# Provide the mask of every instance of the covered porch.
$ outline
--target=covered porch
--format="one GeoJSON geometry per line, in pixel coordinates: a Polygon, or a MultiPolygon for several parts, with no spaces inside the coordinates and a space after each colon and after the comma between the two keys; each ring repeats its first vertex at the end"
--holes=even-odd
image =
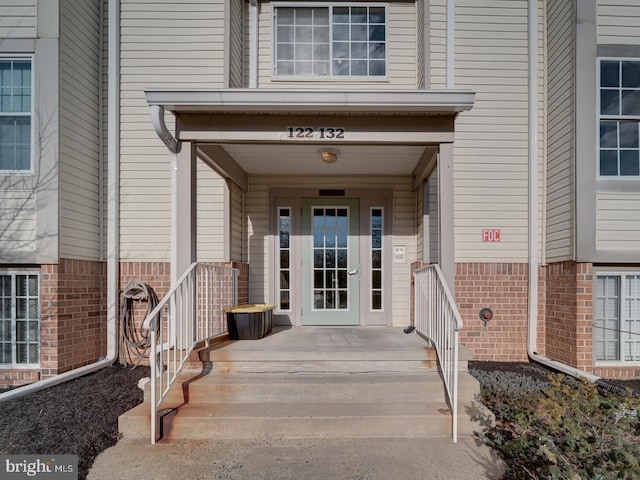
{"type": "MultiPolygon", "coordinates": [[[[219,90],[212,91],[147,90],[157,133],[172,153],[172,290],[158,308],[168,314],[156,324],[162,328],[151,352],[152,366],[164,369],[159,382],[151,388],[152,442],[157,439],[166,419],[168,425],[186,409],[183,404],[176,415],[159,416],[176,391],[182,396],[189,381],[180,376],[193,349],[209,338],[194,338],[190,351],[191,324],[199,322],[198,293],[182,284],[200,285],[197,248],[198,162],[212,168],[226,183],[225,202],[224,261],[245,263],[249,270],[249,302],[275,304],[275,324],[308,327],[282,331],[257,342],[225,344],[200,358],[214,385],[243,366],[263,384],[268,375],[327,373],[329,382],[345,383],[343,375],[366,375],[365,383],[377,383],[376,375],[418,375],[419,385],[427,373],[445,394],[434,416],[444,418],[449,403],[448,432],[457,435],[459,361],[457,335],[461,325],[449,287],[454,278],[453,219],[453,146],[456,114],[471,108],[475,96],[470,92],[391,91],[219,90]],[[418,337],[407,337],[399,327],[409,325],[415,308],[418,337]],[[415,267],[437,264],[419,272],[415,307],[411,299],[415,267]],[[187,349],[184,360],[175,364],[173,350],[181,344],[187,349]],[[165,126],[165,110],[175,117],[175,137],[165,126]],[[195,305],[178,314],[172,305],[195,305]],[[364,326],[383,327],[374,329],[353,328],[364,326]]],[[[423,409],[433,407],[431,400],[411,399],[422,421],[422,436],[435,422],[423,409]]],[[[367,412],[371,405],[395,403],[373,393],[358,407],[346,406],[346,412],[367,412]]],[[[320,401],[320,411],[334,411],[329,397],[320,401]]],[[[300,417],[317,418],[315,407],[300,417]]],[[[194,407],[207,416],[213,407],[194,407]]],[[[273,401],[287,404],[286,395],[273,401]]],[[[395,389],[391,384],[375,389],[395,389]]],[[[362,398],[356,392],[344,395],[362,398]]],[[[145,324],[153,325],[152,314],[145,324]]]]}
{"type": "Polygon", "coordinates": [[[275,303],[276,325],[323,325],[406,326],[410,321],[411,270],[419,265],[438,263],[448,284],[452,287],[454,274],[453,199],[453,148],[456,115],[473,107],[474,93],[466,91],[380,91],[224,89],[216,90],[147,89],[147,96],[157,133],[171,151],[172,237],[171,271],[173,283],[198,259],[198,171],[205,164],[225,181],[222,236],[225,260],[249,264],[249,303],[275,303]],[[175,134],[165,126],[165,112],[171,112],[175,121],[175,134]]]}

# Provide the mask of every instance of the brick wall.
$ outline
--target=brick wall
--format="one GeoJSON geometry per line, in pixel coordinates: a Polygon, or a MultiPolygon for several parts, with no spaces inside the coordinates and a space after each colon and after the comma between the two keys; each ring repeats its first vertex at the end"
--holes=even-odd
{"type": "MultiPolygon", "coordinates": [[[[122,293],[130,281],[140,281],[148,285],[153,289],[160,301],[168,293],[171,287],[170,262],[126,262],[120,264],[120,278],[119,287],[122,293]]],[[[238,281],[238,303],[247,303],[249,291],[249,265],[237,262],[211,262],[218,265],[236,268],[240,270],[238,281]]],[[[144,332],[140,330],[141,324],[144,320],[147,309],[147,302],[134,301],[133,306],[133,327],[141,336],[144,332]]],[[[133,350],[121,348],[120,353],[125,355],[129,362],[137,361],[137,353],[133,350]]]]}
{"type": "Polygon", "coordinates": [[[472,350],[476,360],[508,361],[527,361],[528,275],[528,265],[519,263],[456,263],[455,295],[458,308],[464,324],[460,337],[461,343],[472,350]],[[479,316],[479,311],[485,307],[491,308],[494,314],[493,319],[489,321],[485,327],[479,316]]]}
{"type": "Polygon", "coordinates": [[[240,272],[238,280],[238,304],[245,304],[249,302],[249,264],[237,262],[230,262],[223,265],[238,269],[240,272]]]}
{"type": "Polygon", "coordinates": [[[0,372],[0,388],[8,386],[19,386],[29,384],[38,381],[40,378],[40,370],[36,370],[28,369],[30,370],[15,369],[13,370],[4,370],[0,372]]]}
{"type": "Polygon", "coordinates": [[[66,259],[61,259],[58,265],[42,265],[40,277],[41,300],[41,370],[43,378],[68,371],[94,362],[106,355],[106,264],[102,262],[66,259]]]}
{"type": "Polygon", "coordinates": [[[593,273],[591,264],[568,262],[555,263],[543,268],[545,300],[544,310],[545,326],[545,355],[549,358],[583,370],[592,371],[593,367],[592,318],[592,297],[593,273]]]}

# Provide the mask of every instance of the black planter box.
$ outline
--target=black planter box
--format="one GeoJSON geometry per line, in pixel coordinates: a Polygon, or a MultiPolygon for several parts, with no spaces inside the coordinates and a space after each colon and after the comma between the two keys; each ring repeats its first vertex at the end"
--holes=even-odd
{"type": "Polygon", "coordinates": [[[265,304],[255,304],[253,305],[243,305],[225,310],[227,317],[229,339],[234,340],[255,340],[260,339],[272,332],[272,318],[275,305],[265,304]]]}

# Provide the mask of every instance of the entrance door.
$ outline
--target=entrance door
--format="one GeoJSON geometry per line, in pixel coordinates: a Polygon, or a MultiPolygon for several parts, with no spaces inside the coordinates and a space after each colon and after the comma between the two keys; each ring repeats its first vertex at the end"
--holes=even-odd
{"type": "Polygon", "coordinates": [[[303,237],[302,258],[302,325],[359,325],[360,260],[359,253],[359,201],[355,199],[305,199],[302,203],[302,233],[303,237]]]}

